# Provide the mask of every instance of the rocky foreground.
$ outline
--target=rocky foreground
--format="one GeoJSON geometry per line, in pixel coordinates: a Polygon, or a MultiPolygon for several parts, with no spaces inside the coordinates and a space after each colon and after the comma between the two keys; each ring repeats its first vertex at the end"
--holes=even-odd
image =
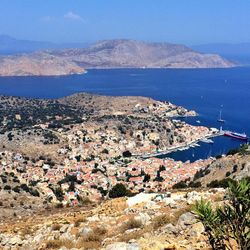
{"type": "Polygon", "coordinates": [[[17,218],[0,224],[0,246],[4,249],[21,249],[25,250],[42,249],[88,249],[123,250],[159,250],[210,249],[203,225],[196,218],[192,211],[192,205],[197,200],[202,198],[211,200],[219,204],[223,199],[225,191],[221,188],[208,191],[191,191],[160,194],[155,193],[147,194],[142,193],[130,198],[119,198],[104,202],[94,207],[90,205],[81,208],[68,210],[68,211],[58,209],[56,213],[48,211],[43,214],[32,216],[28,218],[17,218]]]}
{"type": "Polygon", "coordinates": [[[0,76],[15,76],[38,75],[64,75],[84,73],[84,69],[99,68],[224,68],[237,66],[236,64],[225,59],[218,55],[204,54],[197,52],[183,45],[164,43],[148,43],[137,41],[136,40],[109,40],[98,42],[88,48],[78,49],[71,49],[36,52],[32,54],[2,57],[0,59],[0,76]]]}

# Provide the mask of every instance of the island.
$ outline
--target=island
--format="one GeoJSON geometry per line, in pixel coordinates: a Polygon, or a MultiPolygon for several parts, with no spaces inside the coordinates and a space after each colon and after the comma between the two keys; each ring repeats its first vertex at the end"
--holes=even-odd
{"type": "Polygon", "coordinates": [[[124,39],[119,39],[115,40],[106,40],[98,42],[86,48],[78,48],[54,50],[45,50],[39,51],[29,54],[25,54],[10,56],[0,56],[0,76],[30,76],[28,75],[45,76],[79,74],[84,73],[86,69],[91,69],[96,68],[100,69],[119,68],[225,68],[237,66],[237,64],[221,57],[215,54],[205,54],[197,52],[184,45],[165,43],[148,43],[139,41],[124,39]]]}

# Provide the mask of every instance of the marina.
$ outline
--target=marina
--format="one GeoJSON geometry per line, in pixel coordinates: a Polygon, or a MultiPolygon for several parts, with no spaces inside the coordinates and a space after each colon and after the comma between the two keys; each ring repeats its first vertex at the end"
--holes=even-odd
{"type": "MultiPolygon", "coordinates": [[[[236,141],[243,141],[247,142],[248,138],[246,134],[242,134],[234,132],[229,131],[225,131],[220,128],[220,130],[214,129],[213,128],[213,133],[206,136],[195,141],[193,141],[187,144],[174,147],[171,147],[167,150],[158,151],[154,153],[141,155],[136,155],[137,157],[145,159],[155,157],[165,158],[164,157],[168,158],[168,156],[172,154],[170,153],[180,152],[184,152],[193,149],[201,147],[200,143],[202,143],[207,144],[212,146],[214,144],[214,140],[210,139],[212,138],[221,137],[231,137],[235,139],[236,139],[236,141]]],[[[193,151],[192,154],[191,154],[193,158],[195,157],[195,153],[193,151]]],[[[220,153],[223,154],[227,152],[225,152],[220,153]]]]}
{"type": "Polygon", "coordinates": [[[191,142],[187,144],[174,147],[171,147],[167,150],[161,151],[157,151],[156,153],[141,155],[143,156],[136,155],[137,157],[146,158],[156,157],[169,154],[173,152],[179,151],[183,151],[187,150],[191,148],[198,147],[200,147],[199,142],[209,143],[213,143],[213,140],[212,142],[211,138],[220,136],[224,135],[224,131],[220,130],[216,130],[216,132],[214,132],[211,134],[210,134],[203,138],[201,138],[197,140],[191,142]]]}
{"type": "MultiPolygon", "coordinates": [[[[28,97],[47,98],[56,98],[83,91],[93,93],[111,95],[121,95],[146,96],[161,100],[166,100],[185,107],[198,113],[198,116],[176,118],[195,126],[218,127],[223,124],[223,130],[228,131],[245,132],[249,137],[250,133],[250,116],[248,116],[250,103],[250,96],[248,79],[250,78],[250,72],[248,68],[241,67],[229,69],[177,69],[113,69],[107,70],[95,69],[89,69],[87,74],[56,77],[6,77],[0,79],[0,92],[5,95],[11,95],[28,97]],[[222,119],[227,122],[221,124],[217,121],[222,103],[223,103],[222,119]],[[227,84],[225,87],[225,82],[220,80],[227,78],[227,84]]],[[[171,157],[177,160],[186,161],[190,159],[193,161],[227,153],[231,149],[238,148],[244,141],[228,136],[218,136],[211,138],[215,143],[197,142],[198,146],[193,142],[178,148],[172,148],[168,151],[159,151],[157,157],[171,157]],[[182,150],[178,150],[188,146],[188,149],[182,150]]]]}

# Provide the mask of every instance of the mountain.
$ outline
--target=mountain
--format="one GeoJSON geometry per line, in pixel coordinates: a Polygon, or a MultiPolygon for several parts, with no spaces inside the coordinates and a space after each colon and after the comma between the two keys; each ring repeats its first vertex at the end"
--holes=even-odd
{"type": "Polygon", "coordinates": [[[129,40],[122,39],[124,40],[109,40],[101,41],[88,48],[82,49],[65,50],[58,53],[59,56],[70,58],[85,68],[112,68],[133,67],[137,68],[141,67],[152,68],[206,68],[229,67],[234,66],[234,64],[224,59],[217,55],[207,55],[196,52],[184,45],[165,43],[147,43],[139,41],[129,40]]]}
{"type": "Polygon", "coordinates": [[[79,48],[86,47],[87,43],[56,43],[40,41],[20,40],[7,35],[0,35],[0,55],[16,54],[21,53],[30,53],[34,52],[38,50],[53,49],[76,48],[79,48]]]}
{"type": "Polygon", "coordinates": [[[27,75],[64,75],[74,73],[82,73],[84,69],[97,68],[223,68],[236,66],[236,64],[217,55],[199,53],[183,45],[164,43],[147,43],[139,41],[122,39],[124,40],[107,40],[98,42],[87,48],[77,48],[58,50],[48,50],[26,55],[4,57],[0,58],[0,75],[4,76],[27,75]],[[57,70],[59,66],[60,70],[57,70]]]}
{"type": "Polygon", "coordinates": [[[242,63],[250,63],[250,43],[241,43],[235,44],[221,43],[217,43],[215,44],[205,44],[190,46],[195,50],[204,53],[209,53],[218,54],[229,59],[238,61],[242,63]]]}

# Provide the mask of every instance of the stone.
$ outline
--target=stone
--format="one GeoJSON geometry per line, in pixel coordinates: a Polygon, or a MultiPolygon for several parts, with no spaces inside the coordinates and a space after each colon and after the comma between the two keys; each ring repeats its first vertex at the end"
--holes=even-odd
{"type": "Polygon", "coordinates": [[[88,227],[83,227],[83,228],[79,230],[79,234],[81,234],[81,236],[86,237],[91,233],[94,231],[90,228],[88,227]]]}
{"type": "Polygon", "coordinates": [[[37,243],[41,242],[43,240],[44,236],[45,235],[40,234],[36,234],[38,235],[34,236],[33,241],[37,243]]]}
{"type": "Polygon", "coordinates": [[[95,215],[86,219],[90,222],[95,222],[100,221],[100,219],[98,215],[95,215]]]}
{"type": "Polygon", "coordinates": [[[62,226],[59,231],[61,232],[59,233],[65,233],[68,229],[69,225],[67,224],[66,224],[62,226]]]}
{"type": "Polygon", "coordinates": [[[18,236],[14,236],[9,240],[9,244],[14,245],[22,245],[22,241],[18,236]]]}
{"type": "Polygon", "coordinates": [[[106,250],[127,250],[127,243],[122,242],[119,242],[111,244],[106,247],[106,250]]]}
{"type": "Polygon", "coordinates": [[[161,206],[157,205],[155,201],[148,201],[144,206],[143,208],[146,209],[159,209],[160,207],[161,206]]]}
{"type": "Polygon", "coordinates": [[[178,230],[175,226],[170,223],[161,228],[161,232],[165,234],[177,234],[178,232],[178,230]]]}
{"type": "Polygon", "coordinates": [[[190,212],[189,212],[182,214],[179,218],[177,223],[177,227],[179,227],[181,229],[185,229],[186,227],[191,225],[197,222],[196,217],[195,219],[195,215],[190,212]]]}
{"type": "Polygon", "coordinates": [[[193,224],[191,228],[188,233],[191,237],[200,238],[205,231],[205,229],[202,223],[200,222],[193,224]]]}
{"type": "Polygon", "coordinates": [[[108,250],[138,250],[140,249],[138,243],[137,243],[133,241],[134,242],[130,243],[119,242],[108,245],[105,249],[108,250]]]}
{"type": "Polygon", "coordinates": [[[149,222],[151,218],[150,217],[147,213],[139,213],[139,214],[135,216],[135,220],[137,220],[141,222],[143,226],[144,225],[148,223],[146,222],[149,222]]]}

